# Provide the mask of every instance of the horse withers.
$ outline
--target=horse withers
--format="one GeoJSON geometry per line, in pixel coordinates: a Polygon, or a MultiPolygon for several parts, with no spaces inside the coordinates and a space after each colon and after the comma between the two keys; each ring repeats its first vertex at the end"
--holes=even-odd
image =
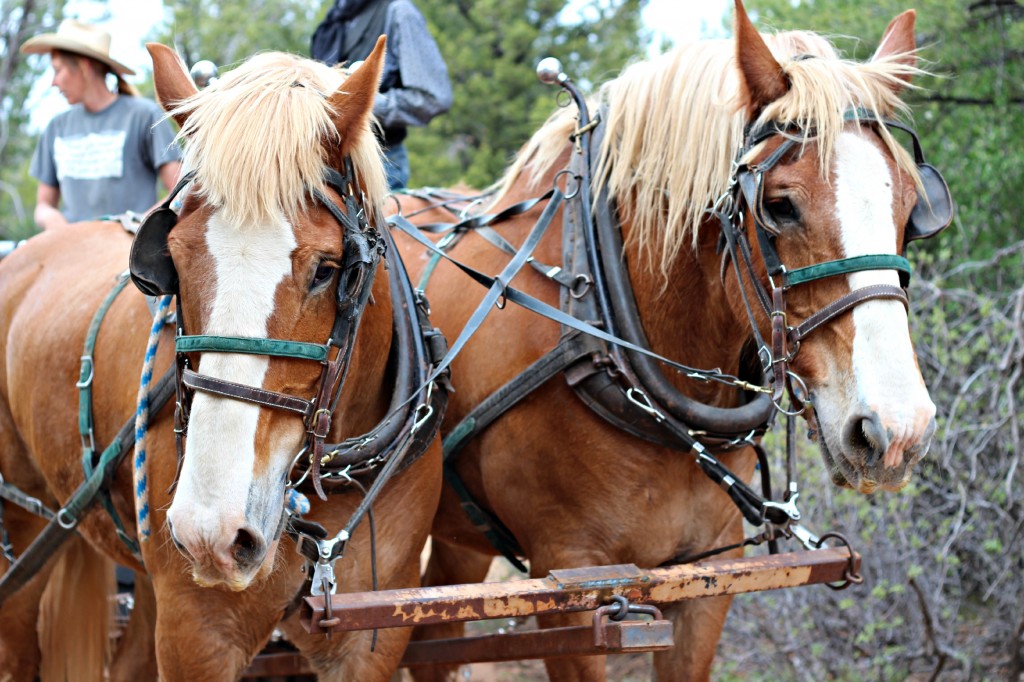
{"type": "MultiPolygon", "coordinates": [[[[696,371],[652,371],[639,352],[628,352],[511,304],[490,316],[452,365],[456,388],[446,419],[446,483],[433,532],[429,585],[482,581],[496,549],[463,511],[476,505],[490,515],[488,530],[505,552],[527,557],[534,578],[556,569],[615,564],[654,567],[741,541],[741,514],[723,489],[755,475],[754,442],[787,393],[804,408],[834,482],[867,493],[906,486],[933,433],[935,411],[916,363],[908,326],[905,243],[944,227],[951,209],[940,175],[929,175],[919,148],[912,157],[896,140],[907,106],[899,99],[916,70],[913,11],[895,18],[868,64],[840,59],[828,41],[807,31],[760,35],[737,1],[735,39],[693,43],[628,68],[591,100],[592,126],[568,108],[556,113],[530,140],[504,178],[503,193],[487,213],[497,213],[557,185],[564,188],[563,230],[550,229],[511,286],[615,334],[696,371]],[[736,475],[711,482],[694,454],[713,451],[736,475]],[[752,397],[748,389],[760,372],[771,382],[752,397]]],[[[675,622],[675,647],[654,657],[659,680],[707,679],[731,599],[719,597],[671,605],[665,612],[675,622]]],[[[501,242],[522,245],[545,204],[525,214],[447,239],[452,257],[482,272],[499,273],[510,260],[501,242]]],[[[451,335],[462,328],[480,299],[468,294],[462,273],[441,260],[426,285],[439,325],[451,335]]],[[[553,680],[604,680],[604,658],[548,660],[553,680]]],[[[435,267],[423,246],[401,239],[407,262],[424,272],[435,267]]],[[[541,617],[543,627],[584,624],[591,614],[541,617]]],[[[422,201],[403,198],[405,214],[423,208],[422,201]]],[[[458,627],[447,626],[424,637],[454,634],[458,627]]],[[[425,680],[451,671],[423,672],[425,680]]]]}
{"type": "MultiPolygon", "coordinates": [[[[297,601],[311,589],[357,591],[419,584],[419,558],[440,493],[439,450],[419,410],[431,402],[429,386],[420,385],[423,342],[414,299],[377,223],[387,183],[369,119],[385,52],[382,39],[371,57],[352,75],[292,56],[272,52],[252,58],[199,93],[173,51],[151,44],[157,96],[182,128],[188,177],[179,188],[180,212],[158,211],[141,228],[131,273],[148,293],[178,293],[178,334],[168,327],[156,359],[156,374],[177,365],[177,398],[152,421],[147,437],[149,509],[153,538],[141,544],[142,564],[118,541],[111,518],[99,508],[84,516],[77,527],[95,552],[150,575],[156,602],[156,656],[161,680],[236,680],[277,626],[287,633],[323,679],[389,679],[410,636],[406,629],[327,638],[305,635],[294,614],[297,601]],[[282,533],[297,534],[304,556],[282,533]],[[302,513],[302,490],[312,509],[302,513]],[[379,486],[381,470],[394,474],[379,486]],[[295,502],[286,512],[286,492],[295,502]]],[[[83,480],[78,427],[79,355],[94,311],[128,264],[130,241],[115,225],[97,222],[34,238],[0,264],[3,366],[0,370],[0,463],[5,479],[57,508],[83,480]]],[[[96,442],[107,443],[136,408],[136,392],[151,318],[141,294],[129,287],[109,308],[95,344],[92,389],[96,442]]],[[[43,573],[0,608],[0,667],[15,680],[33,680],[38,659],[57,655],[34,644],[38,602],[46,577],[43,573]]],[[[135,518],[133,475],[126,462],[110,483],[110,496],[121,519],[135,518]]],[[[23,552],[42,524],[3,504],[16,555],[23,552]]],[[[75,679],[100,679],[101,669],[75,670],[75,679]]]]}

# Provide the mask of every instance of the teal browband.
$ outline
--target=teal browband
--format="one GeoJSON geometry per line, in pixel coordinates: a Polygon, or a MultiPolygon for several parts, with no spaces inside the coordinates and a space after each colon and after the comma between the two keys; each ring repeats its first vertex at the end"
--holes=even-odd
{"type": "Polygon", "coordinates": [[[789,271],[784,273],[784,285],[788,287],[824,278],[858,271],[892,269],[900,272],[901,285],[905,288],[909,283],[911,272],[910,262],[904,257],[893,254],[880,254],[856,256],[817,264],[789,271]]]}
{"type": "Polygon", "coordinates": [[[179,336],[176,340],[176,351],[180,353],[197,352],[220,352],[252,354],[303,359],[326,362],[328,355],[328,345],[269,339],[202,335],[193,335],[191,336],[179,336]]]}

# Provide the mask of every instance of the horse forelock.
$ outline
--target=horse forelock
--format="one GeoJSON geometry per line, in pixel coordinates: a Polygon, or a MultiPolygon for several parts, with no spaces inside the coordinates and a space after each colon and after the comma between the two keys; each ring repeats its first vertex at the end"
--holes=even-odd
{"type": "MultiPolygon", "coordinates": [[[[866,111],[883,118],[894,119],[909,117],[909,106],[901,100],[898,91],[911,85],[903,82],[901,78],[925,74],[921,69],[902,63],[899,55],[863,63],[839,58],[831,44],[820,36],[809,32],[794,31],[770,36],[769,43],[790,83],[790,92],[762,109],[755,125],[771,122],[792,126],[815,133],[806,141],[816,143],[820,175],[828,179],[830,166],[835,157],[835,145],[847,122],[845,115],[851,111],[866,111]],[[816,58],[802,58],[806,54],[816,58]]],[[[912,158],[891,135],[887,127],[879,125],[878,132],[901,170],[910,174],[917,181],[918,175],[912,158]]],[[[753,149],[747,156],[755,156],[758,150],[753,149]]]]}
{"type": "MultiPolygon", "coordinates": [[[[728,189],[734,158],[742,142],[745,115],[734,43],[732,39],[686,43],[652,60],[631,64],[619,77],[605,84],[591,103],[591,113],[604,106],[605,134],[594,174],[599,187],[606,185],[631,229],[628,238],[636,241],[647,264],[667,275],[682,247],[696,247],[699,227],[709,206],[728,189]]],[[[762,109],[757,122],[772,121],[816,130],[821,174],[827,178],[837,139],[845,124],[844,113],[861,107],[883,117],[904,117],[909,111],[893,86],[903,77],[923,74],[921,69],[901,63],[901,54],[864,63],[841,59],[829,40],[805,30],[763,36],[792,84],[789,93],[762,109]]],[[[574,109],[557,110],[521,151],[500,184],[506,190],[524,174],[536,181],[550,173],[577,121],[574,109]]],[[[902,169],[918,180],[913,160],[882,125],[878,132],[902,169]]]]}
{"type": "MultiPolygon", "coordinates": [[[[323,64],[283,53],[265,53],[255,56],[175,108],[171,114],[187,114],[187,119],[178,136],[184,143],[184,168],[195,171],[199,196],[223,212],[230,221],[241,226],[263,224],[285,218],[293,222],[306,207],[311,190],[324,191],[327,149],[343,144],[332,121],[329,98],[343,84],[344,74],[323,64]]],[[[370,205],[369,212],[375,214],[387,191],[379,147],[368,122],[349,152],[370,205]]]]}

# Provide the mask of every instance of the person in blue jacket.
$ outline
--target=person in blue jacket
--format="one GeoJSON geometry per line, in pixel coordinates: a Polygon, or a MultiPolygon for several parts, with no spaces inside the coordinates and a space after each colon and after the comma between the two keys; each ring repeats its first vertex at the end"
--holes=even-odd
{"type": "Polygon", "coordinates": [[[330,65],[341,63],[351,65],[367,58],[381,33],[387,35],[387,51],[382,81],[373,112],[381,127],[382,143],[385,149],[388,180],[392,189],[404,188],[409,180],[409,165],[407,152],[403,143],[409,126],[424,126],[435,117],[449,110],[452,103],[452,93],[446,65],[421,13],[411,0],[336,0],[311,38],[311,57],[330,65]]]}

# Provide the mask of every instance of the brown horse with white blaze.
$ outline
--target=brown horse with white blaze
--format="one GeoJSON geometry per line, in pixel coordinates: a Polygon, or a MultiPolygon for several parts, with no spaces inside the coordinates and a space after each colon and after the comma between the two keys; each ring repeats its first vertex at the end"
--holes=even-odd
{"type": "MultiPolygon", "coordinates": [[[[629,68],[602,88],[590,111],[600,111],[593,165],[594,214],[613,202],[620,220],[621,258],[601,236],[600,264],[625,269],[643,334],[651,350],[686,365],[740,377],[745,351],[759,338],[781,384],[808,400],[807,413],[835,483],[865,492],[903,488],[932,437],[935,411],[914,358],[900,273],[905,242],[933,231],[912,227],[924,172],[888,130],[906,109],[899,96],[916,72],[913,11],[895,18],[868,64],[840,59],[827,41],[807,31],[760,35],[737,1],[735,40],[694,43],[629,68]],[[721,228],[712,206],[731,223],[721,228]],[[771,298],[775,290],[784,295],[784,308],[771,298]]],[[[641,423],[654,413],[664,419],[670,408],[654,406],[605,350],[579,360],[563,381],[557,373],[483,429],[476,428],[451,465],[473,498],[505,526],[527,559],[534,578],[563,568],[630,563],[649,568],[742,539],[741,515],[722,489],[707,478],[691,455],[641,423]],[[611,424],[573,393],[588,378],[607,374],[606,390],[627,395],[648,409],[622,417],[638,435],[611,424]]],[[[574,333],[513,304],[492,313],[452,366],[457,388],[445,420],[446,439],[475,408],[574,333]]],[[[505,177],[502,196],[488,212],[496,213],[563,181],[562,168],[581,178],[572,134],[582,135],[575,111],[562,109],[533,136],[505,177]]],[[[675,648],[654,656],[660,680],[707,679],[731,599],[720,597],[676,604],[665,612],[675,621],[675,648]]],[[[455,488],[445,485],[434,529],[429,585],[482,581],[495,550],[467,518],[455,488]]],[[[459,271],[441,260],[426,288],[440,326],[451,335],[462,328],[475,306],[459,271]]],[[[687,400],[717,408],[737,408],[745,399],[730,382],[696,380],[681,372],[666,372],[662,379],[687,400]]],[[[565,289],[540,267],[517,276],[512,286],[551,305],[594,291],[570,269],[565,289]]],[[[454,258],[484,272],[500,272],[509,260],[494,239],[467,231],[449,251],[454,258]]],[[[548,660],[551,680],[604,680],[603,657],[548,660]]],[[[754,474],[756,455],[740,442],[718,442],[719,459],[746,481],[754,474]]],[[[580,250],[552,228],[533,253],[537,262],[567,266],[562,254],[580,250]]],[[[506,241],[522,245],[540,208],[492,226],[506,241]]],[[[543,627],[585,624],[592,614],[541,617],[543,627]]],[[[423,247],[401,239],[407,263],[427,264],[423,247]]],[[[401,206],[409,214],[424,204],[407,196],[401,206]]],[[[424,671],[422,679],[445,678],[452,670],[424,671]]],[[[691,426],[690,437],[716,439],[691,426]]]]}
{"type": "MultiPolygon", "coordinates": [[[[384,40],[352,75],[291,55],[268,53],[252,58],[199,93],[172,50],[151,43],[157,96],[182,128],[188,177],[179,188],[180,212],[164,213],[166,248],[149,253],[151,271],[173,276],[155,288],[178,291],[179,335],[165,328],[155,374],[178,362],[181,450],[176,456],[174,415],[170,405],[152,421],[147,440],[152,539],[141,543],[143,567],[116,538],[111,518],[99,509],[84,516],[78,528],[95,551],[150,575],[156,600],[156,659],[161,680],[235,680],[279,626],[308,657],[322,680],[386,680],[394,673],[410,633],[404,629],[341,636],[308,636],[297,622],[296,602],[309,591],[303,558],[281,532],[296,528],[284,502],[291,487],[329,470],[328,460],[348,456],[327,444],[369,432],[394,410],[397,377],[402,375],[399,314],[409,306],[395,298],[400,261],[386,260],[377,224],[386,188],[380,150],[369,124],[384,56],[384,40]],[[300,454],[306,444],[319,460],[300,454]]],[[[35,238],[0,264],[0,440],[0,467],[5,478],[54,506],[63,503],[83,479],[77,423],[78,356],[93,313],[129,260],[130,239],[113,223],[97,223],[35,238]]],[[[440,493],[440,450],[435,438],[415,451],[400,445],[319,484],[332,493],[322,500],[312,495],[305,521],[318,523],[332,536],[348,522],[389,457],[406,457],[373,501],[371,523],[358,523],[333,567],[339,592],[418,585],[420,555],[440,493]]],[[[142,295],[131,288],[116,299],[101,327],[96,347],[93,392],[96,440],[106,444],[133,413],[150,317],[142,295]]],[[[56,656],[34,644],[38,579],[0,607],[0,620],[29,630],[0,629],[0,667],[14,680],[32,680],[40,657],[56,656]],[[27,642],[37,656],[29,660],[16,649],[27,642]]],[[[131,472],[127,459],[111,483],[111,496],[122,520],[136,517],[131,472]]],[[[9,525],[17,554],[24,551],[42,524],[9,525]]],[[[100,669],[76,672],[76,679],[100,678],[100,669]]],[[[153,233],[148,219],[138,237],[153,233]]]]}

